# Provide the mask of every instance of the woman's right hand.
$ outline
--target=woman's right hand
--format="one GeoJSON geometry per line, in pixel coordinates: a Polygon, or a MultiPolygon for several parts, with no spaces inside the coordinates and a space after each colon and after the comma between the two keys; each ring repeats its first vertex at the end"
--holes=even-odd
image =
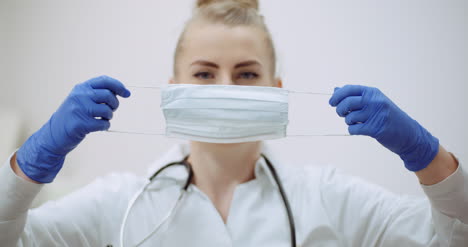
{"type": "Polygon", "coordinates": [[[52,182],[64,163],[65,157],[72,150],[91,132],[108,130],[110,126],[109,120],[113,118],[113,112],[119,107],[119,102],[116,95],[126,98],[130,96],[130,93],[120,81],[106,76],[101,76],[89,80],[83,83],[76,85],[69,95],[62,104],[45,125],[31,136],[22,146],[17,152],[16,156],[18,165],[24,173],[31,179],[40,183],[48,183],[52,182]]]}

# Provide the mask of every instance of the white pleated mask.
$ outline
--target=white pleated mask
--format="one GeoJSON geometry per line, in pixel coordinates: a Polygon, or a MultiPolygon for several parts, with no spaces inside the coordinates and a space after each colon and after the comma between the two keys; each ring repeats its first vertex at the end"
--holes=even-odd
{"type": "Polygon", "coordinates": [[[215,143],[239,143],[281,138],[285,137],[288,123],[288,91],[284,89],[275,87],[249,86],[223,85],[172,84],[162,89],[161,95],[161,106],[166,122],[166,136],[196,141],[215,143]]]}

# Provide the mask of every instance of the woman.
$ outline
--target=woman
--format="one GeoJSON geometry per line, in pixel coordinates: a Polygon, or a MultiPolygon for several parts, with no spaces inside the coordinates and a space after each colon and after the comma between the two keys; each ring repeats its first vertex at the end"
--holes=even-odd
{"type": "MultiPolygon", "coordinates": [[[[468,177],[455,158],[440,145],[438,140],[401,110],[377,89],[355,85],[336,88],[329,102],[346,121],[351,134],[368,135],[402,158],[408,170],[415,172],[429,200],[411,200],[399,197],[370,184],[328,168],[304,167],[290,167],[273,160],[261,141],[267,138],[256,127],[246,128],[242,135],[223,128],[202,133],[190,128],[195,124],[212,123],[225,113],[225,123],[237,123],[231,119],[241,117],[226,110],[225,94],[237,100],[244,94],[278,96],[283,91],[267,88],[283,86],[281,80],[275,77],[275,52],[272,40],[255,0],[198,0],[197,8],[180,37],[175,54],[174,75],[170,82],[178,91],[166,91],[167,98],[201,94],[201,89],[212,103],[209,107],[219,111],[206,111],[203,119],[196,123],[187,117],[186,110],[200,102],[190,99],[175,113],[163,107],[167,121],[179,122],[173,126],[186,126],[178,135],[191,140],[189,144],[175,147],[156,163],[157,168],[175,161],[183,161],[193,172],[183,199],[174,207],[189,174],[187,170],[174,167],[166,169],[146,187],[148,179],[126,174],[101,178],[82,189],[56,202],[50,202],[37,209],[28,210],[34,197],[45,183],[51,183],[62,166],[66,157],[89,133],[109,129],[109,121],[119,104],[116,96],[129,97],[130,93],[121,82],[106,76],[91,79],[77,86],[45,125],[27,140],[1,169],[0,238],[1,246],[119,246],[120,236],[125,246],[289,246],[293,243],[303,246],[468,246],[468,177]],[[177,87],[180,83],[203,85],[190,87],[177,87]],[[214,89],[220,89],[220,95],[212,93],[214,89]]],[[[284,135],[280,127],[275,137],[284,135]]],[[[241,127],[246,123],[235,119],[241,127]]],[[[238,104],[250,105],[239,99],[238,104]]],[[[282,125],[275,117],[274,124],[282,125]]],[[[247,113],[250,118],[261,118],[247,113]]]]}

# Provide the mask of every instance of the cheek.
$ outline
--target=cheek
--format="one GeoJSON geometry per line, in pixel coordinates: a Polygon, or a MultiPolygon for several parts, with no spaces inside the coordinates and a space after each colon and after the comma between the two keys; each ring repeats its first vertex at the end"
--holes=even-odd
{"type": "Polygon", "coordinates": [[[277,84],[275,80],[271,79],[268,77],[263,77],[263,78],[253,83],[250,83],[250,85],[255,86],[272,87],[277,87],[277,84]]]}
{"type": "Polygon", "coordinates": [[[182,69],[178,71],[177,72],[174,76],[174,83],[179,84],[203,84],[201,81],[194,77],[191,73],[191,71],[182,69]]]}
{"type": "Polygon", "coordinates": [[[263,78],[262,81],[265,85],[266,86],[271,86],[276,87],[277,85],[277,81],[274,74],[270,70],[270,72],[266,74],[265,73],[263,78]]]}

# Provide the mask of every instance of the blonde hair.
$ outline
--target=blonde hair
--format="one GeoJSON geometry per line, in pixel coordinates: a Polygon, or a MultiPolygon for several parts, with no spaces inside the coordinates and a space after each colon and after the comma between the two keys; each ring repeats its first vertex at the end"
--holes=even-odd
{"type": "Polygon", "coordinates": [[[196,20],[201,20],[216,24],[221,24],[229,26],[251,26],[256,27],[263,31],[263,32],[266,37],[266,42],[270,49],[272,58],[272,69],[275,74],[276,54],[271,35],[264,21],[263,17],[259,12],[259,4],[258,0],[197,0],[193,15],[186,24],[184,29],[179,38],[174,55],[174,74],[176,74],[176,66],[178,57],[181,52],[185,33],[190,24],[196,20]]]}

